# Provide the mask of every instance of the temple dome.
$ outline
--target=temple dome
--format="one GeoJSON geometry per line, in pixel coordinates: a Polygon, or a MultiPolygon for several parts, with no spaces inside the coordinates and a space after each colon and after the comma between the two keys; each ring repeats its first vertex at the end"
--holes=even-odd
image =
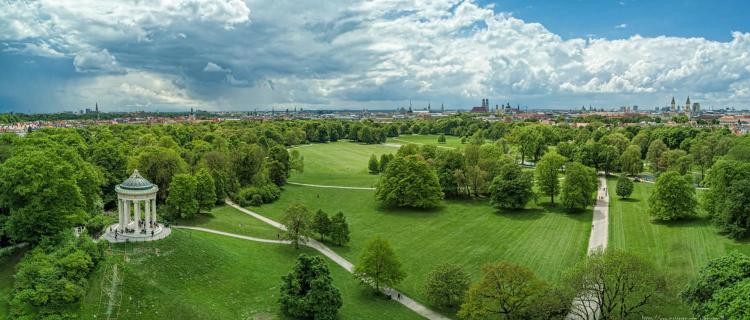
{"type": "Polygon", "coordinates": [[[155,185],[140,175],[137,168],[128,179],[121,183],[118,187],[125,190],[147,190],[153,188],[155,185]]]}

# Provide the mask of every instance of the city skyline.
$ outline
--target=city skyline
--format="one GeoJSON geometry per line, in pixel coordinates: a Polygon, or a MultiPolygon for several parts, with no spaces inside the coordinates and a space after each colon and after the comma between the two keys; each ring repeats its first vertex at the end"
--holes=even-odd
{"type": "Polygon", "coordinates": [[[466,109],[479,104],[480,99],[489,98],[492,105],[509,102],[535,109],[566,109],[592,105],[606,109],[637,105],[645,110],[668,105],[672,95],[682,102],[688,95],[705,108],[750,108],[750,29],[741,14],[749,5],[738,2],[667,1],[654,4],[637,1],[586,1],[558,3],[509,1],[503,2],[474,1],[417,3],[405,2],[327,2],[323,4],[227,0],[180,0],[149,6],[136,2],[96,1],[48,1],[0,2],[0,112],[40,112],[75,111],[98,103],[103,111],[174,111],[192,107],[209,111],[283,108],[336,109],[348,108],[395,109],[410,102],[466,109]]]}

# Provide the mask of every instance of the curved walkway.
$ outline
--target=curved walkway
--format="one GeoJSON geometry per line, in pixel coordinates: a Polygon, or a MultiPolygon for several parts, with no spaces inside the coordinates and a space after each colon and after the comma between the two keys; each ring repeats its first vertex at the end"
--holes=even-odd
{"type": "Polygon", "coordinates": [[[247,236],[231,233],[210,229],[198,227],[182,226],[173,226],[173,228],[182,229],[187,229],[200,231],[210,233],[241,239],[245,240],[265,243],[280,244],[291,244],[291,241],[285,240],[274,240],[268,239],[258,238],[247,236]]]}
{"type": "MultiPolygon", "coordinates": [[[[401,299],[393,299],[422,316],[428,319],[441,320],[447,320],[450,319],[432,310],[392,288],[382,288],[383,292],[392,296],[401,293],[401,299]]],[[[314,239],[310,238],[305,238],[305,245],[306,245],[320,252],[342,267],[349,272],[353,272],[353,264],[333,251],[325,245],[314,239]]],[[[244,208],[236,204],[229,200],[225,200],[226,204],[242,212],[273,226],[281,230],[287,230],[284,225],[266,217],[244,208]]]]}
{"type": "Polygon", "coordinates": [[[369,187],[360,187],[338,186],[326,185],[308,184],[304,183],[294,182],[287,181],[287,184],[295,185],[312,187],[325,188],[343,189],[360,190],[375,190],[375,188],[369,187]]]}

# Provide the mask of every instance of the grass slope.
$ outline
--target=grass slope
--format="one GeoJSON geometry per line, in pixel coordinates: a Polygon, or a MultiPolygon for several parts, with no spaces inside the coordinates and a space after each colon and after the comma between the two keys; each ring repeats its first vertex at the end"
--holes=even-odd
{"type": "Polygon", "coordinates": [[[462,145],[459,137],[446,135],[446,143],[442,144],[438,144],[438,139],[439,135],[401,135],[398,137],[392,138],[388,138],[388,143],[404,144],[407,143],[424,144],[428,144],[452,148],[461,148],[464,146],[462,145]]]}
{"type": "Polygon", "coordinates": [[[440,209],[429,211],[403,210],[391,210],[378,207],[373,191],[353,190],[338,190],[288,185],[277,202],[253,210],[277,220],[281,219],[284,209],[292,204],[302,203],[312,210],[323,209],[332,215],[340,210],[344,212],[350,225],[352,242],[346,247],[331,247],[355,264],[366,241],[377,234],[390,241],[408,276],[398,288],[422,302],[426,301],[423,291],[426,276],[437,263],[450,262],[462,264],[475,280],[479,279],[482,265],[499,260],[508,260],[530,268],[543,278],[550,281],[557,281],[567,269],[572,266],[585,255],[591,224],[591,213],[589,209],[582,213],[568,214],[560,209],[546,209],[539,207],[520,212],[498,212],[485,201],[445,201],[440,209]]]}
{"type": "MultiPolygon", "coordinates": [[[[719,234],[706,217],[700,217],[688,221],[667,223],[651,222],[648,212],[648,199],[655,188],[654,184],[644,183],[636,183],[631,199],[621,200],[611,191],[610,196],[609,239],[611,247],[635,252],[653,261],[655,265],[667,270],[674,288],[673,299],[665,302],[654,308],[652,314],[666,316],[690,316],[690,310],[675,296],[698,271],[706,265],[709,260],[722,256],[733,250],[738,250],[750,255],[750,242],[737,242],[719,234]]],[[[616,190],[616,178],[608,181],[609,190],[616,190]]]]}
{"type": "Polygon", "coordinates": [[[230,206],[223,205],[223,206],[216,207],[209,212],[200,214],[191,219],[182,219],[177,223],[180,225],[200,227],[225,231],[227,232],[260,238],[273,239],[277,239],[279,230],[263,222],[256,219],[248,219],[247,215],[230,206]]]}
{"type": "Polygon", "coordinates": [[[396,153],[398,148],[381,145],[366,145],[343,141],[324,144],[317,144],[296,148],[304,158],[304,173],[293,172],[289,181],[312,184],[360,187],[373,187],[379,179],[377,175],[368,174],[368,161],[371,155],[375,154],[378,158],[385,153],[396,153]]]}
{"type": "MultiPolygon", "coordinates": [[[[125,273],[118,319],[284,319],[279,313],[278,299],[281,277],[291,270],[299,253],[318,254],[308,249],[295,250],[290,246],[258,243],[195,231],[177,229],[167,239],[147,244],[123,244],[115,246],[115,252],[120,253],[112,258],[121,262],[125,273]],[[159,248],[159,256],[155,253],[154,248],[159,248]]],[[[371,293],[365,290],[343,269],[330,263],[334,283],[342,292],[344,305],[339,312],[339,319],[420,319],[418,315],[395,302],[373,297],[371,293]]],[[[106,306],[106,301],[100,301],[103,268],[99,268],[90,281],[90,288],[83,304],[82,319],[92,319],[106,306]]]]}

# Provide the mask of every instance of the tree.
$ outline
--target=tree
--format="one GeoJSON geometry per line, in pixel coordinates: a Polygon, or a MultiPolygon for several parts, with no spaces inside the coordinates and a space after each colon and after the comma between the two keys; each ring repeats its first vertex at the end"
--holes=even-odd
{"type": "Polygon", "coordinates": [[[313,217],[312,223],[311,227],[313,231],[317,232],[322,240],[325,235],[329,234],[332,228],[332,223],[327,214],[320,208],[313,217]]]}
{"type": "Polygon", "coordinates": [[[393,154],[382,154],[380,158],[379,165],[379,172],[384,172],[389,163],[393,158],[394,157],[393,154]]]}
{"type": "Polygon", "coordinates": [[[438,141],[439,144],[445,144],[446,142],[446,138],[444,134],[440,134],[437,141],[438,141]]]}
{"type": "Polygon", "coordinates": [[[472,320],[477,319],[493,319],[499,317],[507,319],[523,319],[527,317],[537,300],[547,288],[546,284],[537,278],[531,270],[508,262],[501,261],[484,267],[484,275],[481,281],[471,286],[467,292],[465,300],[458,313],[460,318],[472,320]]]}
{"type": "Polygon", "coordinates": [[[530,172],[524,172],[518,164],[513,163],[509,163],[500,167],[499,172],[492,182],[489,190],[491,203],[498,208],[519,209],[524,208],[530,199],[534,196],[533,191],[533,174],[530,172]]]}
{"type": "Polygon", "coordinates": [[[667,147],[661,139],[655,139],[649,144],[648,151],[646,155],[646,159],[649,163],[651,165],[652,171],[659,170],[659,165],[662,154],[669,149],[667,147]]]}
{"type": "Polygon", "coordinates": [[[436,266],[428,275],[427,281],[425,285],[425,294],[430,302],[443,307],[453,308],[461,303],[464,295],[469,286],[470,282],[469,276],[459,264],[443,263],[436,266]]]}
{"type": "Polygon", "coordinates": [[[289,154],[287,150],[281,146],[276,145],[269,149],[268,175],[271,180],[278,186],[280,187],[284,185],[290,173],[290,159],[289,154]]]}
{"type": "Polygon", "coordinates": [[[329,235],[333,243],[340,246],[346,243],[350,240],[349,235],[349,227],[343,212],[339,211],[337,214],[332,217],[330,224],[329,235]]]}
{"type": "Polygon", "coordinates": [[[636,145],[630,145],[620,157],[619,159],[622,171],[632,176],[638,175],[643,169],[643,165],[641,157],[640,147],[636,145]]]}
{"type": "Polygon", "coordinates": [[[234,157],[233,162],[234,172],[241,186],[251,185],[254,180],[256,175],[260,172],[263,167],[265,154],[262,148],[255,144],[245,144],[243,143],[232,153],[234,157]]]}
{"type": "Polygon", "coordinates": [[[186,174],[176,174],[170,184],[170,191],[166,201],[171,215],[176,218],[192,218],[199,208],[199,203],[197,199],[197,179],[193,176],[186,174]]]}
{"type": "Polygon", "coordinates": [[[409,156],[405,157],[398,157],[391,161],[378,182],[375,195],[377,200],[381,201],[384,205],[389,206],[423,208],[428,208],[436,206],[443,197],[438,178],[435,172],[425,161],[420,159],[416,156],[409,156]]]}
{"type": "Polygon", "coordinates": [[[137,155],[130,161],[129,170],[137,169],[147,179],[159,187],[158,198],[162,200],[166,199],[170,189],[171,182],[176,174],[185,173],[187,170],[187,165],[176,150],[160,147],[146,147],[138,150],[137,155]]]}
{"type": "Polygon", "coordinates": [[[562,202],[564,206],[570,209],[583,209],[591,203],[592,195],[597,190],[597,182],[596,173],[593,168],[587,167],[577,162],[573,162],[566,165],[565,178],[562,188],[562,202]]]}
{"type": "Polygon", "coordinates": [[[216,191],[214,180],[208,169],[202,168],[197,172],[196,177],[197,184],[196,187],[196,197],[198,202],[199,210],[210,210],[215,204],[217,202],[216,191]]]}
{"type": "Polygon", "coordinates": [[[380,165],[379,165],[377,157],[373,154],[372,154],[369,160],[368,167],[369,173],[372,174],[378,174],[380,171],[380,165]]]}
{"type": "Polygon", "coordinates": [[[647,306],[666,291],[666,283],[665,279],[650,262],[636,255],[626,252],[608,248],[606,251],[598,251],[587,256],[586,260],[579,263],[567,277],[566,282],[572,292],[577,292],[570,314],[583,319],[629,319],[640,312],[647,306]],[[601,317],[594,317],[598,311],[601,317]]]}
{"type": "Polygon", "coordinates": [[[303,254],[298,257],[294,270],[282,278],[279,298],[282,312],[287,315],[299,319],[306,319],[327,320],[336,319],[337,310],[344,304],[340,292],[333,284],[329,269],[323,258],[317,256],[311,257],[303,254]]]}
{"type": "Polygon", "coordinates": [[[74,166],[51,150],[33,150],[17,152],[0,166],[0,207],[8,209],[10,214],[6,222],[5,229],[7,235],[17,242],[27,241],[35,244],[44,238],[53,236],[76,225],[84,223],[86,215],[84,199],[75,179],[76,174],[74,166]]]}
{"type": "Polygon", "coordinates": [[[713,223],[723,232],[736,239],[744,238],[750,234],[750,163],[730,160],[720,160],[714,164],[706,176],[705,183],[709,188],[704,194],[703,207],[711,217],[713,223]]]}
{"type": "Polygon", "coordinates": [[[535,171],[536,175],[537,184],[542,193],[548,196],[550,196],[552,204],[554,204],[554,197],[558,194],[560,190],[558,177],[559,171],[566,159],[555,152],[546,153],[537,164],[535,171]]]}
{"type": "Polygon", "coordinates": [[[405,273],[401,269],[401,264],[396,257],[389,243],[378,235],[368,241],[358,261],[354,268],[354,275],[364,283],[374,286],[377,291],[380,291],[382,285],[389,286],[395,286],[405,277],[405,273]]]}
{"type": "Polygon", "coordinates": [[[598,157],[601,162],[601,168],[605,171],[605,175],[609,175],[609,172],[614,170],[618,163],[619,157],[621,153],[615,146],[609,145],[603,145],[599,153],[599,157],[598,157]]]}
{"type": "Polygon", "coordinates": [[[672,171],[668,171],[657,178],[655,191],[649,199],[649,206],[648,211],[651,216],[659,220],[667,221],[680,219],[694,215],[697,202],[695,198],[695,189],[688,179],[676,172],[672,171]]]}
{"type": "Polygon", "coordinates": [[[284,235],[284,239],[290,240],[296,249],[299,249],[299,244],[306,242],[306,237],[309,236],[311,225],[309,210],[304,206],[299,204],[295,204],[290,206],[286,209],[282,220],[287,229],[284,235]]]}
{"type": "Polygon", "coordinates": [[[733,252],[728,255],[711,260],[698,274],[680,295],[685,302],[690,306],[694,314],[700,318],[716,317],[724,319],[746,319],[749,308],[744,308],[745,317],[741,317],[744,313],[740,312],[742,306],[748,306],[748,284],[750,280],[750,257],[738,252],[733,252]]]}
{"type": "Polygon", "coordinates": [[[625,199],[629,197],[632,193],[634,188],[634,185],[632,181],[623,175],[622,175],[618,178],[616,188],[616,193],[621,199],[625,199]]]}

